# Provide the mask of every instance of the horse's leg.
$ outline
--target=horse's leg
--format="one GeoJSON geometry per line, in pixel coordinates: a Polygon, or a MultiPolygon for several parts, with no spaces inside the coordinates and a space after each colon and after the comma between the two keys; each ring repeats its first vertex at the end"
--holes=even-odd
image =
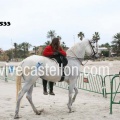
{"type": "Polygon", "coordinates": [[[73,82],[70,81],[69,86],[69,100],[67,105],[68,105],[69,112],[71,113],[72,111],[71,107],[72,105],[72,96],[73,90],[75,86],[73,83],[73,82]]]}
{"type": "Polygon", "coordinates": [[[74,88],[75,92],[74,96],[72,100],[72,104],[74,102],[78,93],[78,90],[76,86],[74,88]]]}
{"type": "Polygon", "coordinates": [[[25,93],[29,90],[32,84],[28,83],[25,83],[24,87],[22,88],[18,95],[18,97],[16,107],[14,119],[18,119],[19,117],[19,112],[20,102],[25,93]]]}
{"type": "Polygon", "coordinates": [[[34,112],[38,115],[40,115],[43,110],[43,109],[38,111],[35,107],[32,100],[32,97],[33,85],[32,85],[27,93],[26,97],[31,105],[34,112]]]}

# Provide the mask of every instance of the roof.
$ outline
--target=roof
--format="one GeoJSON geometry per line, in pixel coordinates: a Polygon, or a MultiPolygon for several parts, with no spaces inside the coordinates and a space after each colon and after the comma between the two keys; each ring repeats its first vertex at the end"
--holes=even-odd
{"type": "Polygon", "coordinates": [[[102,47],[98,48],[98,50],[107,50],[107,48],[105,47],[102,47]]]}

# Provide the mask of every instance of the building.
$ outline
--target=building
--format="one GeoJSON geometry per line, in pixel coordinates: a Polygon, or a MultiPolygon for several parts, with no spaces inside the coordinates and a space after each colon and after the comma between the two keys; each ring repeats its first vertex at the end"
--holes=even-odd
{"type": "Polygon", "coordinates": [[[104,47],[100,47],[99,49],[98,47],[98,52],[100,55],[102,51],[108,51],[108,48],[104,47]]]}

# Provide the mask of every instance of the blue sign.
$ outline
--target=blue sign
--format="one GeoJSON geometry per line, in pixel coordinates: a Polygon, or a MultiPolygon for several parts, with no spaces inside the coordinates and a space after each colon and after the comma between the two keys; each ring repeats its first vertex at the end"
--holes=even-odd
{"type": "Polygon", "coordinates": [[[14,71],[14,66],[9,66],[9,73],[13,73],[14,71]]]}

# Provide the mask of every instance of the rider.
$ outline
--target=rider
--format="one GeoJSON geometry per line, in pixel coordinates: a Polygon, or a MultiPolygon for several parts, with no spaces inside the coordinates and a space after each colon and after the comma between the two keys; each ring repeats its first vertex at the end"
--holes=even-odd
{"type": "MultiPolygon", "coordinates": [[[[58,61],[59,65],[60,66],[61,66],[62,60],[61,61],[60,56],[64,56],[65,57],[66,56],[66,52],[64,51],[60,45],[60,41],[59,38],[53,38],[53,39],[50,45],[46,46],[43,52],[43,56],[49,57],[50,58],[54,58],[58,61]]],[[[43,94],[45,95],[48,95],[47,88],[47,80],[44,80],[43,78],[43,92],[44,90],[43,94]]],[[[54,83],[53,82],[49,82],[50,91],[49,92],[50,95],[55,95],[53,91],[53,87],[54,83]]]]}

